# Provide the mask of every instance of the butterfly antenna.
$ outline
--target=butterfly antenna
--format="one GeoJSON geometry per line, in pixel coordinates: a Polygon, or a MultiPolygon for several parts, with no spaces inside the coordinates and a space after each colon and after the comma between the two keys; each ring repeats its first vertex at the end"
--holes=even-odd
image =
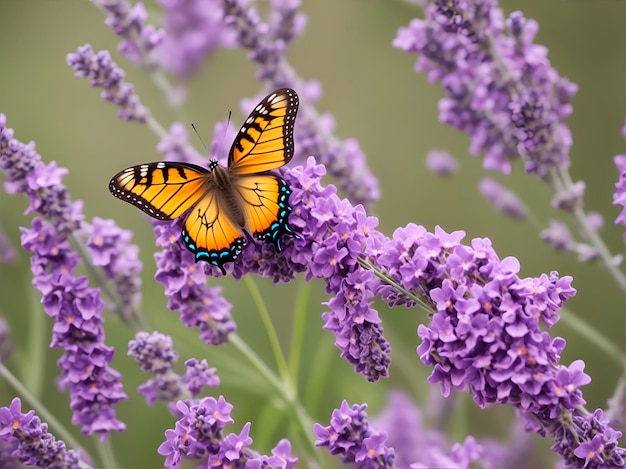
{"type": "Polygon", "coordinates": [[[194,123],[191,123],[191,126],[195,132],[201,143],[206,153],[208,154],[208,150],[205,143],[199,133],[194,123]]]}

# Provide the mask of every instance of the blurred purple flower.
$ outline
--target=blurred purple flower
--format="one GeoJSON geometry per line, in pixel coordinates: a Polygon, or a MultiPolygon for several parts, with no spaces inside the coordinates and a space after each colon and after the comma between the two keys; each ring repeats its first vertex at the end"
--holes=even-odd
{"type": "Polygon", "coordinates": [[[133,6],[128,0],[94,0],[97,5],[107,12],[105,23],[119,36],[125,40],[118,45],[118,49],[127,59],[148,69],[154,69],[157,65],[157,59],[155,55],[155,49],[163,42],[164,31],[156,29],[153,25],[145,24],[148,15],[143,2],[138,2],[133,6]]]}
{"type": "Polygon", "coordinates": [[[455,173],[458,167],[458,162],[449,152],[442,150],[430,150],[426,156],[426,165],[429,171],[439,176],[449,176],[455,173]]]}
{"type": "Polygon", "coordinates": [[[618,155],[614,157],[614,161],[619,173],[619,177],[618,181],[615,185],[615,192],[613,196],[613,205],[619,206],[621,211],[615,221],[615,224],[622,224],[625,228],[623,235],[624,242],[626,243],[626,155],[618,155]]]}
{"type": "Polygon", "coordinates": [[[16,257],[16,251],[0,226],[0,263],[9,263],[13,261],[16,257]]]}
{"type": "Polygon", "coordinates": [[[142,331],[137,333],[135,339],[130,341],[128,347],[128,356],[134,358],[142,370],[152,373],[164,373],[170,370],[173,364],[177,362],[178,358],[178,354],[173,347],[172,337],[161,334],[156,331],[149,333],[142,331]]]}
{"type": "Polygon", "coordinates": [[[317,437],[316,446],[326,446],[331,455],[340,455],[343,463],[352,464],[358,464],[358,468],[369,469],[378,469],[394,467],[394,451],[386,446],[387,434],[375,431],[370,427],[365,409],[367,408],[367,404],[349,406],[344,399],[340,408],[333,411],[329,427],[325,427],[317,423],[314,426],[314,431],[317,437]]]}
{"type": "Polygon", "coordinates": [[[576,85],[560,77],[547,58],[547,48],[532,43],[539,27],[535,21],[524,18],[521,12],[512,12],[506,21],[496,0],[454,1],[434,0],[424,5],[425,19],[413,19],[408,28],[401,28],[392,45],[405,51],[418,54],[415,71],[427,73],[429,81],[439,81],[446,95],[439,103],[440,120],[470,135],[472,139],[470,150],[473,155],[485,151],[484,167],[508,174],[511,170],[511,161],[519,156],[524,161],[526,171],[544,177],[551,167],[569,165],[569,149],[572,143],[570,130],[562,121],[572,113],[571,99],[578,89],[576,85]]]}
{"type": "MultiPolygon", "coordinates": [[[[22,414],[21,407],[21,402],[19,398],[14,398],[9,407],[0,407],[0,442],[4,443],[5,450],[9,449],[13,450],[8,454],[0,454],[0,456],[9,456],[23,465],[28,466],[75,469],[82,467],[78,453],[74,450],[67,450],[65,443],[55,439],[53,435],[48,432],[47,424],[41,422],[39,417],[35,416],[33,410],[22,414]]],[[[11,460],[0,459],[3,465],[10,462],[11,460]]]]}
{"type": "Polygon", "coordinates": [[[79,47],[75,53],[71,53],[66,56],[66,62],[73,68],[75,77],[89,77],[92,86],[103,88],[101,96],[104,100],[111,102],[119,107],[118,116],[123,120],[145,123],[150,115],[149,109],[142,104],[139,97],[135,92],[133,85],[125,81],[125,72],[112,60],[109,52],[105,50],[94,53],[91,45],[87,44],[79,47]]]}
{"type": "Polygon", "coordinates": [[[159,0],[158,2],[164,9],[164,14],[162,19],[165,35],[159,49],[161,65],[179,77],[185,77],[190,75],[200,67],[218,46],[234,46],[234,32],[225,27],[222,0],[159,0]]]}
{"type": "Polygon", "coordinates": [[[575,244],[570,231],[566,224],[562,221],[551,219],[549,222],[549,227],[540,233],[542,239],[549,245],[558,251],[570,251],[574,249],[575,244]]]}
{"type": "MultiPolygon", "coordinates": [[[[138,308],[141,301],[141,279],[139,275],[144,265],[138,259],[138,246],[130,243],[132,232],[119,228],[113,220],[105,220],[98,217],[94,217],[92,224],[86,228],[89,233],[87,248],[91,255],[93,265],[101,267],[107,278],[113,282],[121,310],[117,311],[123,318],[127,319],[138,314],[138,308]]],[[[113,311],[117,309],[117,305],[111,305],[109,309],[113,311]]]]}
{"type": "Polygon", "coordinates": [[[479,185],[479,190],[492,204],[496,210],[514,219],[523,220],[527,218],[527,208],[515,193],[507,189],[494,179],[486,177],[482,179],[479,185]]]}

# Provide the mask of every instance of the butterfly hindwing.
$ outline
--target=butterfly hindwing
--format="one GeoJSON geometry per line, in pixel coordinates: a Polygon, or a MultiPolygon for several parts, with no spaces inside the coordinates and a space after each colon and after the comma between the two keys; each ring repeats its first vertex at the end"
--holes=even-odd
{"type": "Polygon", "coordinates": [[[186,218],[182,232],[182,240],[186,247],[194,254],[196,262],[202,260],[219,267],[223,274],[226,275],[224,264],[235,260],[242,251],[246,244],[245,238],[242,234],[241,229],[233,220],[227,209],[227,202],[223,199],[223,195],[216,188],[207,193],[193,208],[186,218]]]}
{"type": "Polygon", "coordinates": [[[293,156],[294,147],[293,140],[294,125],[299,102],[296,92],[288,88],[284,88],[275,91],[262,100],[260,104],[256,106],[240,130],[236,137],[229,154],[228,167],[235,174],[249,174],[263,172],[278,168],[289,162],[293,156]]]}
{"type": "Polygon", "coordinates": [[[235,188],[240,196],[245,214],[246,228],[255,238],[269,242],[275,245],[277,252],[281,251],[280,238],[285,232],[297,238],[288,225],[288,216],[292,210],[289,204],[289,198],[291,191],[286,181],[280,177],[272,174],[264,174],[260,175],[244,176],[237,178],[235,188]]]}
{"type": "Polygon", "coordinates": [[[129,167],[113,177],[109,185],[109,189],[114,196],[134,205],[152,217],[162,220],[172,220],[182,215],[201,199],[206,189],[206,181],[209,170],[196,165],[171,162],[156,162],[129,167]]]}

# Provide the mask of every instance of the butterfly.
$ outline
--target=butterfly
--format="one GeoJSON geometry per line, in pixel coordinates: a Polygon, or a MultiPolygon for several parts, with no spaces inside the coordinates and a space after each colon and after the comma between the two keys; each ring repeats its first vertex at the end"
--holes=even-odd
{"type": "Polygon", "coordinates": [[[154,162],[130,167],[116,174],[109,183],[109,189],[114,196],[137,207],[150,216],[160,220],[172,220],[186,215],[182,231],[182,242],[195,255],[195,262],[205,261],[219,268],[225,276],[224,264],[235,261],[247,244],[247,235],[273,244],[277,252],[281,251],[280,237],[285,233],[298,238],[288,225],[288,218],[292,209],[289,203],[291,189],[285,180],[270,171],[282,167],[292,159],[294,151],[293,134],[299,99],[294,89],[284,88],[270,93],[256,106],[239,131],[229,152],[227,167],[222,166],[215,160],[210,161],[207,168],[192,164],[173,162],[154,162]]]}

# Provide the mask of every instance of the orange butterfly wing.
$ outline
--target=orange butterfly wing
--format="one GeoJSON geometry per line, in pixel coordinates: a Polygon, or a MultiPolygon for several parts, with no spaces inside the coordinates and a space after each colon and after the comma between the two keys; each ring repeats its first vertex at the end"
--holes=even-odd
{"type": "Polygon", "coordinates": [[[288,217],[292,210],[288,202],[291,191],[286,181],[280,177],[272,174],[264,174],[262,175],[244,176],[238,177],[234,186],[240,197],[244,211],[246,223],[246,230],[258,239],[273,243],[277,251],[281,251],[280,239],[281,235],[287,233],[297,238],[288,225],[288,217]]]}
{"type": "Polygon", "coordinates": [[[228,262],[234,261],[242,251],[246,244],[245,238],[242,234],[241,228],[233,221],[225,208],[227,203],[223,198],[223,194],[217,189],[212,189],[195,205],[187,217],[182,232],[182,239],[187,248],[194,254],[196,262],[203,260],[220,268],[223,274],[227,275],[223,265],[228,262]]]}
{"type": "Polygon", "coordinates": [[[128,168],[117,174],[110,182],[109,188],[113,195],[139,208],[147,214],[159,220],[173,220],[188,212],[182,233],[182,239],[187,248],[194,254],[196,262],[204,260],[218,267],[225,274],[224,263],[233,261],[242,250],[246,242],[239,228],[223,209],[225,202],[221,193],[208,177],[218,164],[212,161],[208,169],[190,164],[171,162],[159,162],[140,165],[128,168]]]}
{"type": "Polygon", "coordinates": [[[263,172],[278,168],[289,162],[293,156],[293,133],[295,120],[299,102],[298,96],[294,90],[287,88],[283,88],[275,91],[267,96],[257,105],[244,124],[237,135],[229,154],[228,165],[230,171],[235,174],[249,174],[263,172]]]}
{"type": "Polygon", "coordinates": [[[161,220],[172,220],[182,215],[201,199],[206,191],[206,183],[209,170],[196,165],[172,162],[155,162],[127,168],[113,177],[109,184],[109,189],[113,195],[137,207],[152,217],[161,220]]]}

